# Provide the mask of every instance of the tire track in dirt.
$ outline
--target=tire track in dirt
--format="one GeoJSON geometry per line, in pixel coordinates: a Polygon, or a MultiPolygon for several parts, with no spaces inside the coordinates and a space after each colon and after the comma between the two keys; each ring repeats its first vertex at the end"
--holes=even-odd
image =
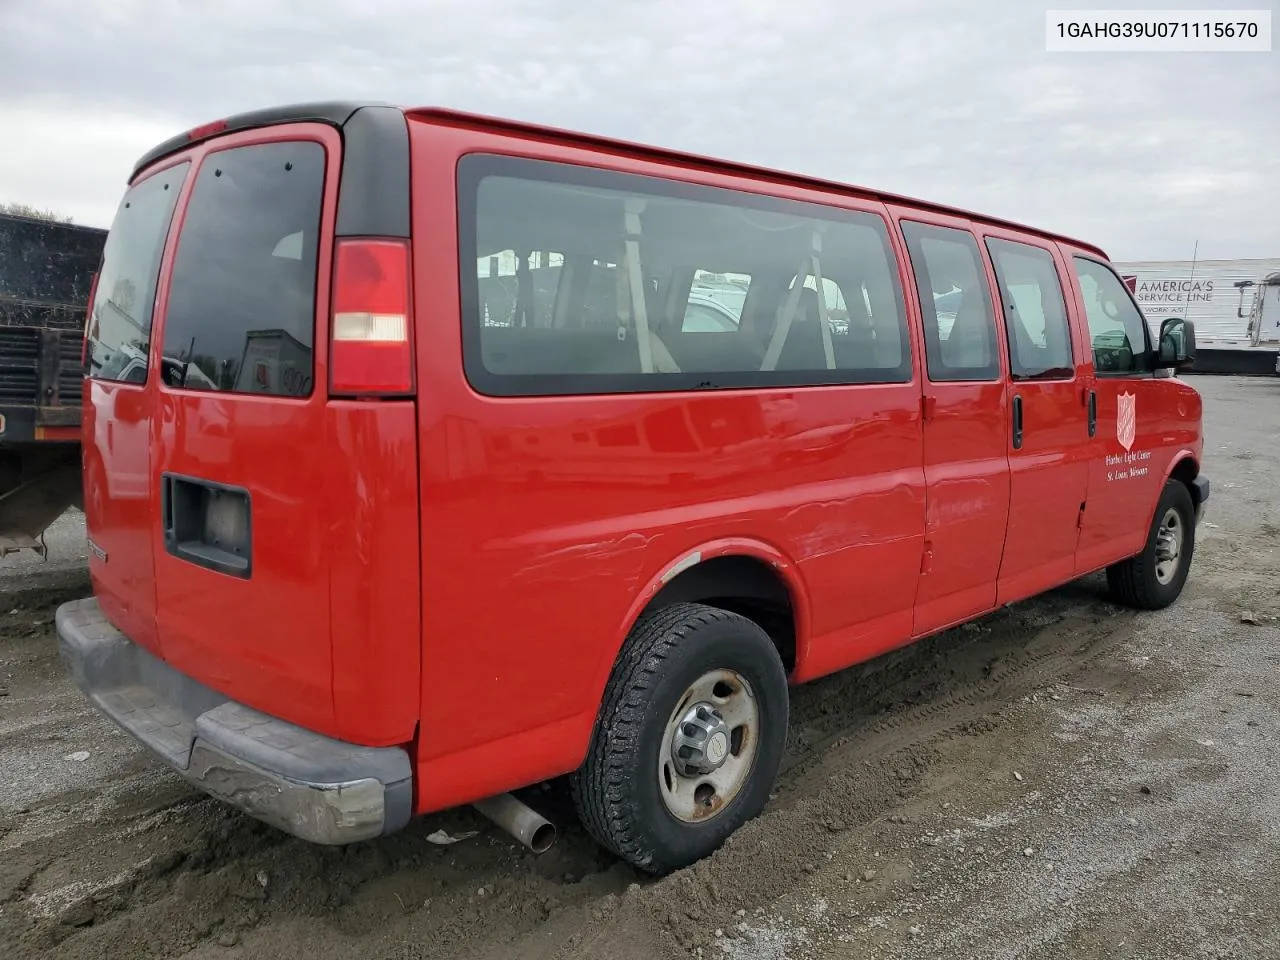
{"type": "MultiPolygon", "coordinates": [[[[1077,670],[1106,651],[1132,619],[1100,599],[1055,609],[1050,621],[1036,606],[1055,607],[1055,594],[1039,600],[1027,601],[1024,607],[992,615],[994,626],[982,622],[923,641],[934,649],[920,648],[903,664],[888,672],[902,674],[869,698],[872,710],[844,715],[834,729],[790,757],[784,773],[802,776],[815,764],[842,763],[852,751],[861,759],[873,759],[925,742],[950,729],[971,723],[1065,672],[1077,670]],[[941,686],[955,688],[918,705],[900,706],[916,679],[950,669],[954,677],[941,686]],[[1018,648],[1018,633],[1038,621],[1043,624],[1031,641],[1018,648]],[[968,682],[954,678],[957,668],[970,671],[968,682]],[[967,640],[966,634],[982,631],[988,635],[967,640]],[[876,708],[889,715],[877,720],[876,708]]],[[[868,682],[860,677],[851,683],[868,682]]]]}
{"type": "MultiPolygon", "coordinates": [[[[624,960],[654,956],[653,943],[662,944],[662,957],[686,957],[693,948],[712,946],[701,939],[712,926],[733,927],[741,914],[779,898],[816,867],[839,842],[839,834],[863,828],[908,802],[936,756],[931,746],[950,736],[987,733],[998,728],[1005,708],[1048,684],[1090,674],[1096,664],[1127,641],[1134,621],[1144,615],[1109,604],[1098,576],[1004,609],[970,625],[924,640],[872,665],[817,682],[812,702],[799,704],[796,713],[801,725],[817,723],[828,731],[791,754],[777,801],[709,860],[646,888],[633,890],[556,956],[580,960],[601,955],[624,960]],[[935,681],[925,702],[899,707],[920,681],[935,681]],[[827,716],[822,709],[832,701],[845,702],[846,711],[827,716]],[[617,948],[618,941],[646,944],[632,953],[617,948]],[[861,692],[866,706],[860,711],[849,702],[861,692]]],[[[1214,543],[1196,556],[1198,564],[1213,565],[1219,584],[1245,568],[1245,558],[1214,543]]],[[[1200,595],[1230,608],[1234,593],[1206,578],[1190,583],[1187,598],[1200,595]]]]}
{"type": "Polygon", "coordinates": [[[709,920],[728,924],[737,909],[752,909],[785,891],[830,849],[838,834],[885,815],[910,796],[933,754],[931,743],[997,716],[1003,706],[1049,681],[1080,671],[1124,636],[1133,617],[1103,602],[1096,585],[1074,585],[886,655],[875,662],[793,691],[795,728],[775,801],[713,858],[663,880],[650,882],[602,856],[571,821],[559,791],[534,794],[536,806],[556,805],[563,838],[553,857],[532,860],[489,828],[475,841],[442,850],[424,842],[428,829],[485,827],[467,811],[452,812],[399,836],[336,854],[297,843],[184,787],[177,779],[139,759],[138,783],[122,784],[103,797],[60,795],[46,806],[59,812],[54,830],[15,845],[13,835],[0,839],[9,863],[21,863],[28,876],[8,880],[9,900],[0,912],[0,939],[19,945],[16,956],[93,957],[118,951],[175,957],[205,942],[245,939],[270,954],[277,938],[296,937],[299,919],[313,923],[305,952],[326,957],[323,930],[371,938],[369,957],[400,955],[375,944],[409,934],[439,957],[502,953],[524,943],[535,930],[563,928],[562,955],[589,957],[595,937],[607,937],[611,956],[618,955],[618,929],[632,929],[639,956],[685,955],[709,920]],[[404,908],[388,920],[370,906],[374,901],[392,899],[404,908]],[[78,889],[73,875],[97,877],[78,889]]]}
{"type": "Polygon", "coordinates": [[[1084,672],[1125,638],[1136,615],[1103,601],[1100,587],[1077,584],[998,612],[972,626],[938,635],[890,657],[892,662],[820,681],[809,703],[804,688],[795,691],[800,726],[817,722],[831,731],[791,753],[773,804],[710,859],[646,887],[634,887],[557,956],[587,958],[609,950],[609,956],[630,957],[618,942],[646,944],[634,957],[651,956],[654,942],[664,944],[664,956],[681,957],[702,944],[697,937],[711,925],[733,926],[738,911],[749,911],[778,897],[816,866],[839,841],[838,834],[876,821],[913,796],[941,738],[994,728],[1004,707],[1051,683],[1084,672]],[[921,703],[895,708],[920,682],[946,676],[921,703]],[[845,711],[835,714],[822,712],[833,701],[844,701],[845,711]]]}

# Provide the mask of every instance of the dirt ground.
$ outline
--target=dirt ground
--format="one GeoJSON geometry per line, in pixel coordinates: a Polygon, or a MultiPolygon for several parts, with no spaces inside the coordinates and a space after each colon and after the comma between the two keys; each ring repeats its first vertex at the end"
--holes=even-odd
{"type": "Polygon", "coordinates": [[[1280,379],[1195,379],[1206,399],[1206,465],[1214,490],[1186,593],[1170,611],[1142,616],[1109,605],[1096,576],[795,692],[792,739],[784,773],[768,810],[708,861],[660,881],[646,879],[597,852],[573,820],[561,784],[535,790],[530,800],[561,825],[560,843],[542,858],[527,854],[468,809],[429,818],[395,837],[335,852],[297,842],[192,791],[87,706],[57,662],[51,622],[57,603],[87,593],[81,518],[66,516],[50,537],[50,564],[7,561],[0,570],[0,951],[7,960],[35,958],[431,958],[630,960],[687,957],[762,960],[825,958],[1280,958],[1280,379]],[[480,832],[452,846],[432,846],[426,835],[437,829],[480,832]]]}

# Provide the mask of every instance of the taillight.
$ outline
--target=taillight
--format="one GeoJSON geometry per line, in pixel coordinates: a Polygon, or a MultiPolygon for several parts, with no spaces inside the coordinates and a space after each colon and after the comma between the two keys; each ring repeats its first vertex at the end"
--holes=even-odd
{"type": "Polygon", "coordinates": [[[414,389],[412,353],[409,270],[410,258],[409,247],[406,241],[354,239],[337,241],[335,250],[330,355],[330,382],[332,394],[366,396],[409,395],[414,389]]]}
{"type": "Polygon", "coordinates": [[[96,271],[92,276],[90,286],[82,341],[81,358],[81,365],[82,369],[87,366],[88,358],[88,349],[91,333],[93,333],[93,310],[100,273],[96,271]]]}

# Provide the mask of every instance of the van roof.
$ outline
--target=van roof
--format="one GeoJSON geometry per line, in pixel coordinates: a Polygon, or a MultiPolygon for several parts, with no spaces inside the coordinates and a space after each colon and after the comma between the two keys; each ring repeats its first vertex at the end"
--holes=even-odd
{"type": "MultiPolygon", "coordinates": [[[[570,144],[597,148],[624,155],[682,164],[719,172],[726,172],[777,183],[817,189],[910,206],[937,213],[968,218],[984,224],[1005,227],[1090,250],[1105,258],[1105,252],[1095,244],[1032,226],[931,201],[816,177],[587,133],[439,107],[400,108],[409,116],[478,129],[499,130],[570,144]]],[[[160,159],[203,140],[227,132],[293,122],[323,122],[340,128],[362,107],[383,107],[395,105],[374,101],[327,101],[286,105],[233,115],[172,137],[144,154],[134,166],[131,181],[145,168],[160,159]]]]}

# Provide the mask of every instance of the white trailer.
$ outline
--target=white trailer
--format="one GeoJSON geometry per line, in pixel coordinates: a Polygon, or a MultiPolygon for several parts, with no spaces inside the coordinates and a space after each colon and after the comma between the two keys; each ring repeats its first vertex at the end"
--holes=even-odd
{"type": "Polygon", "coordinates": [[[1118,262],[1114,265],[1135,296],[1154,334],[1168,316],[1181,316],[1194,321],[1199,352],[1195,368],[1207,372],[1280,372],[1280,258],[1223,260],[1118,262]]]}
{"type": "Polygon", "coordinates": [[[305,396],[311,393],[313,360],[311,348],[303,344],[283,329],[251,330],[247,335],[243,355],[237,371],[234,388],[237,392],[256,393],[269,393],[288,396],[305,396]]]}

